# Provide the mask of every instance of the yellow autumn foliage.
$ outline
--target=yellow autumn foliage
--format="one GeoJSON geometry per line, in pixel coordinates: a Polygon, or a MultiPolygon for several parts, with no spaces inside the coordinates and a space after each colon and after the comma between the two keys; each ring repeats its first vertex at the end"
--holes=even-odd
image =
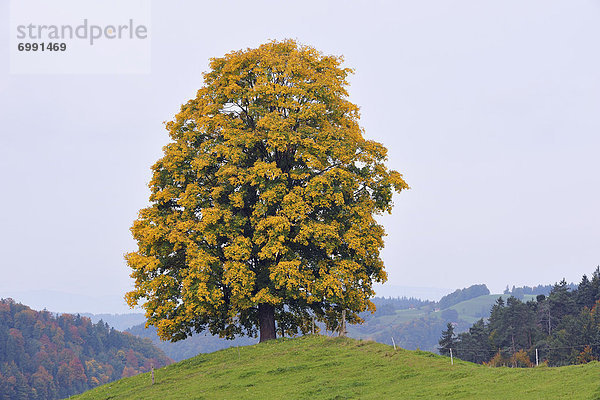
{"type": "Polygon", "coordinates": [[[350,322],[359,322],[358,312],[375,309],[369,299],[374,295],[372,283],[385,281],[386,276],[380,254],[385,230],[374,220],[374,215],[392,211],[392,194],[408,188],[399,172],[388,170],[385,164],[387,151],[383,145],[364,138],[359,122],[359,109],[347,99],[347,77],[353,71],[342,66],[342,57],[325,55],[310,47],[287,40],[269,42],[255,49],[239,50],[211,60],[209,72],[204,75],[204,85],[166,127],[172,140],[164,149],[164,156],[154,164],[149,207],[142,209],[131,230],[138,245],[137,250],[125,255],[136,287],[125,296],[131,306],[139,304],[145,309],[149,324],[155,325],[162,338],[176,340],[204,330],[227,337],[258,332],[260,305],[268,305],[281,331],[289,333],[306,332],[313,317],[332,326],[344,309],[350,322]]]}

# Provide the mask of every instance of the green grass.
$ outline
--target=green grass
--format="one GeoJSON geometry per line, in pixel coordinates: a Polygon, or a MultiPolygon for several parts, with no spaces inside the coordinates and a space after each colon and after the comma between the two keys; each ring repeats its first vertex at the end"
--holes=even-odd
{"type": "Polygon", "coordinates": [[[422,351],[408,351],[369,341],[319,336],[306,336],[294,339],[280,339],[252,346],[232,348],[198,356],[155,371],[156,383],[152,385],[149,373],[110,383],[74,397],[79,400],[122,399],[354,399],[593,399],[600,399],[600,363],[556,368],[541,367],[525,369],[491,368],[457,360],[451,366],[449,358],[422,351]]]}
{"type": "MultiPolygon", "coordinates": [[[[509,296],[497,294],[491,294],[478,297],[458,303],[448,308],[457,311],[460,319],[464,320],[472,324],[480,319],[482,314],[486,314],[489,316],[491,308],[499,297],[502,297],[505,302],[509,296]]],[[[536,296],[532,295],[525,295],[522,301],[526,302],[535,299],[536,296]]]]}
{"type": "MultiPolygon", "coordinates": [[[[456,304],[448,308],[457,311],[461,319],[462,319],[472,324],[473,323],[480,319],[482,314],[486,312],[488,316],[492,306],[501,295],[493,294],[481,296],[465,301],[456,304]]],[[[506,295],[502,297],[506,302],[506,295]]]]}
{"type": "MultiPolygon", "coordinates": [[[[499,297],[503,297],[505,301],[509,296],[502,294],[489,294],[464,301],[447,308],[457,310],[460,319],[470,324],[472,324],[479,320],[484,315],[489,316],[491,308],[499,297]]],[[[441,317],[441,311],[432,313],[432,306],[425,306],[420,308],[398,310],[392,315],[385,315],[377,317],[379,325],[390,325],[403,323],[420,318],[426,317],[430,315],[441,317]]],[[[522,301],[526,302],[530,300],[535,299],[535,295],[525,295],[522,301]]]]}

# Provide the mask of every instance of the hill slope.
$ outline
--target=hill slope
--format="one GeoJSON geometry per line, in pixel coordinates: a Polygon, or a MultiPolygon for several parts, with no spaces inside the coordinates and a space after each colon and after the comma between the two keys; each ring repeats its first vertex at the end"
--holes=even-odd
{"type": "MultiPolygon", "coordinates": [[[[394,308],[393,303],[388,305],[380,298],[377,310],[374,314],[366,313],[360,314],[366,321],[361,325],[348,325],[348,336],[358,339],[370,339],[378,342],[390,344],[392,336],[398,346],[408,349],[420,349],[430,351],[437,351],[438,343],[442,331],[446,329],[447,322],[452,322],[456,324],[455,329],[456,333],[467,331],[472,324],[481,318],[488,318],[492,307],[499,296],[507,296],[494,294],[495,295],[482,295],[462,301],[440,310],[435,303],[427,303],[408,308],[394,308]]],[[[534,296],[526,296],[528,300],[534,296]]]]}
{"type": "Polygon", "coordinates": [[[529,399],[591,399],[600,397],[600,388],[597,380],[600,364],[596,362],[584,365],[555,368],[544,367],[525,369],[491,368],[457,360],[451,366],[448,358],[421,351],[395,350],[389,346],[373,342],[320,336],[306,336],[295,339],[281,339],[247,347],[232,348],[198,356],[155,371],[156,384],[152,385],[149,373],[124,379],[99,387],[75,397],[79,400],[114,399],[221,399],[225,398],[248,399],[276,399],[391,398],[506,399],[510,398],[529,399]]]}
{"type": "Polygon", "coordinates": [[[62,398],[114,380],[150,370],[152,366],[163,366],[172,362],[162,351],[152,345],[150,341],[141,339],[132,335],[119,332],[100,322],[93,324],[89,318],[67,314],[55,315],[47,311],[35,311],[10,299],[0,299],[0,399],[20,400],[25,399],[48,400],[62,398]]]}
{"type": "MultiPolygon", "coordinates": [[[[507,295],[491,294],[481,296],[465,301],[460,302],[448,308],[448,309],[457,311],[459,318],[472,324],[481,318],[488,318],[490,315],[490,311],[493,305],[496,303],[497,299],[501,297],[505,300],[509,297],[507,295]]],[[[523,295],[521,300],[526,301],[535,300],[535,295],[523,295]]]]}

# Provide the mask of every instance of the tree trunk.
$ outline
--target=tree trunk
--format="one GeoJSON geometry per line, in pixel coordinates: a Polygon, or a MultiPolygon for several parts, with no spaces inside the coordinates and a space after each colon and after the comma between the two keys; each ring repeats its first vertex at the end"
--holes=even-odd
{"type": "Polygon", "coordinates": [[[346,310],[343,310],[342,313],[341,321],[339,331],[339,336],[341,337],[345,337],[347,333],[346,328],[346,310]]]}
{"type": "Polygon", "coordinates": [[[258,305],[259,317],[259,321],[260,337],[259,342],[262,342],[273,339],[276,339],[275,323],[274,314],[274,307],[269,304],[262,303],[258,305]]]}

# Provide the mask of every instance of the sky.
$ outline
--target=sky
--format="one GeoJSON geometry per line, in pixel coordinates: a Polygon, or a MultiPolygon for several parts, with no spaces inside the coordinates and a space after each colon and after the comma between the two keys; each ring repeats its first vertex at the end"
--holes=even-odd
{"type": "MultiPolygon", "coordinates": [[[[361,108],[361,123],[367,138],[383,143],[389,150],[388,166],[401,172],[412,189],[396,196],[393,213],[379,218],[387,233],[383,255],[389,281],[378,292],[385,295],[443,292],[484,282],[496,294],[508,286],[551,284],[564,278],[576,283],[600,264],[600,166],[600,1],[507,0],[495,2],[475,0],[387,1],[188,1],[150,2],[150,64],[147,73],[10,73],[8,52],[15,44],[9,34],[9,0],[0,0],[0,255],[0,297],[12,297],[35,307],[58,311],[127,312],[122,296],[133,284],[122,255],[137,248],[129,229],[139,210],[148,204],[150,169],[169,140],[163,122],[171,120],[182,104],[196,95],[210,59],[234,50],[256,47],[270,40],[292,38],[328,54],[344,56],[346,66],[356,69],[349,86],[350,100],[361,108]]],[[[107,62],[119,63],[120,58],[105,57],[107,62]]]]}

